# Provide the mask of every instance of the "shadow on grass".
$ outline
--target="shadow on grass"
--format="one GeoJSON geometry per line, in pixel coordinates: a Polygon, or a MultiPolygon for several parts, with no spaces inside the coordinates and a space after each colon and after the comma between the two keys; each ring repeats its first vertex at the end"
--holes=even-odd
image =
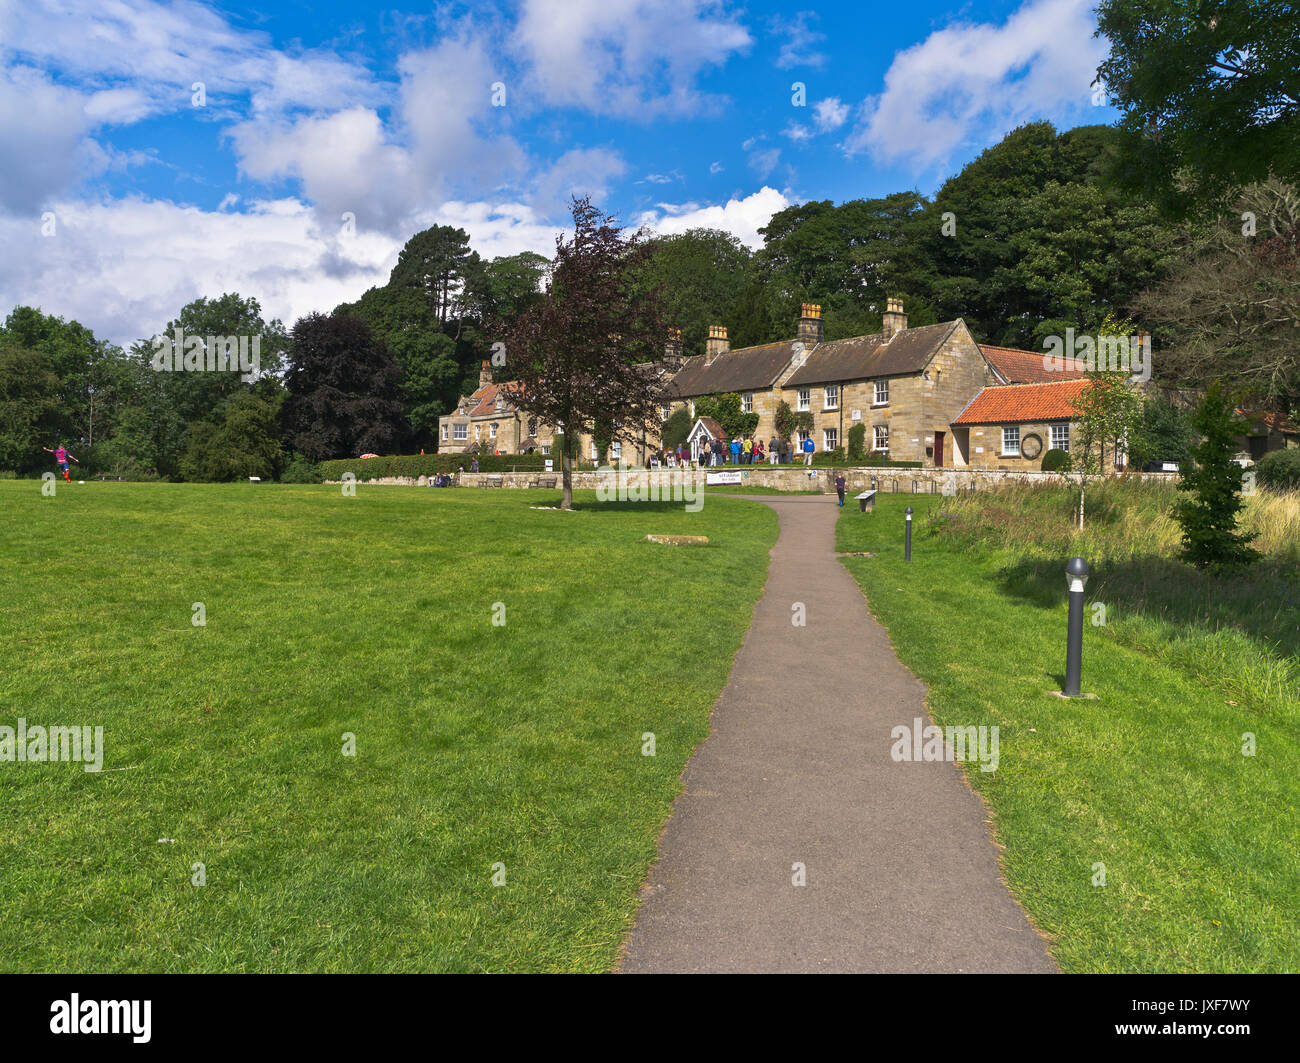
{"type": "MultiPolygon", "coordinates": [[[[1166,622],[1181,628],[1204,630],[1232,626],[1287,657],[1300,657],[1300,580],[1290,567],[1263,564],[1240,573],[1217,576],[1159,556],[1096,563],[1087,586],[1087,601],[1166,622]]],[[[1059,608],[1068,596],[1064,557],[1056,561],[1022,560],[997,571],[1000,592],[1044,608],[1059,608]]]]}

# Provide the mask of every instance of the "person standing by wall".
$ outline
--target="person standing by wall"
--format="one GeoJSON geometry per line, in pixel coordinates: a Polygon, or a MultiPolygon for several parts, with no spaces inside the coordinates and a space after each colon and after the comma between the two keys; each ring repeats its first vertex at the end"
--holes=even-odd
{"type": "Polygon", "coordinates": [[[804,457],[804,465],[807,467],[812,465],[813,454],[815,450],[815,446],[811,434],[804,439],[802,446],[804,457]]]}

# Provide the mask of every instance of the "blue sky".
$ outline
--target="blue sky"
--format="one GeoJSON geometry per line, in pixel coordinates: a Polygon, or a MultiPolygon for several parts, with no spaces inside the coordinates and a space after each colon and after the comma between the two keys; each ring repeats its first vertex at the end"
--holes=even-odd
{"type": "Polygon", "coordinates": [[[625,220],[671,233],[697,224],[727,229],[752,247],[771,212],[808,199],[846,200],[916,187],[926,193],[1019,123],[1046,118],[1062,127],[1115,120],[1111,108],[1096,105],[1091,81],[1102,53],[1089,0],[983,0],[966,3],[732,3],[721,0],[524,0],[364,10],[332,0],[283,0],[248,6],[150,0],[0,0],[0,238],[8,250],[0,270],[0,313],[21,302],[74,318],[118,343],[153,334],[191,298],[236,289],[288,323],[311,310],[327,310],[385,279],[405,238],[434,222],[461,225],[484,256],[551,248],[571,193],[587,193],[625,220]]]}

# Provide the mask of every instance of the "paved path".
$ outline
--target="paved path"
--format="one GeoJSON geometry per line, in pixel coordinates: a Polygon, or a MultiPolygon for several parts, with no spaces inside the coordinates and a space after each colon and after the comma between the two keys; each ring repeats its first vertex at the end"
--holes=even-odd
{"type": "Polygon", "coordinates": [[[982,804],[951,763],[897,763],[890,758],[891,728],[919,717],[928,725],[923,686],[898,660],[854,580],[835,555],[833,532],[838,509],[833,496],[754,497],[777,511],[781,526],[764,595],[712,717],[712,732],[692,758],[643,891],[637,922],[626,943],[620,970],[627,972],[1054,972],[1044,943],[1003,884],[982,804]],[[806,628],[792,627],[792,604],[806,606],[806,628]],[[806,866],[806,886],[791,885],[796,861],[806,866]]]}

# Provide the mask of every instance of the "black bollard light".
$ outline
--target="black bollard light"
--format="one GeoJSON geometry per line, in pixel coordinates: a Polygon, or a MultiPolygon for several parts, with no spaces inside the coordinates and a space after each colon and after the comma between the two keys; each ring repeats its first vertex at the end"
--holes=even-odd
{"type": "Polygon", "coordinates": [[[1082,641],[1084,608],[1084,589],[1091,569],[1083,558],[1075,556],[1068,561],[1066,569],[1069,591],[1067,642],[1067,658],[1065,688],[1061,693],[1067,697],[1080,697],[1082,641]]]}
{"type": "Polygon", "coordinates": [[[907,506],[905,512],[906,523],[905,538],[905,561],[910,562],[911,558],[912,525],[913,517],[913,507],[907,506]]]}

